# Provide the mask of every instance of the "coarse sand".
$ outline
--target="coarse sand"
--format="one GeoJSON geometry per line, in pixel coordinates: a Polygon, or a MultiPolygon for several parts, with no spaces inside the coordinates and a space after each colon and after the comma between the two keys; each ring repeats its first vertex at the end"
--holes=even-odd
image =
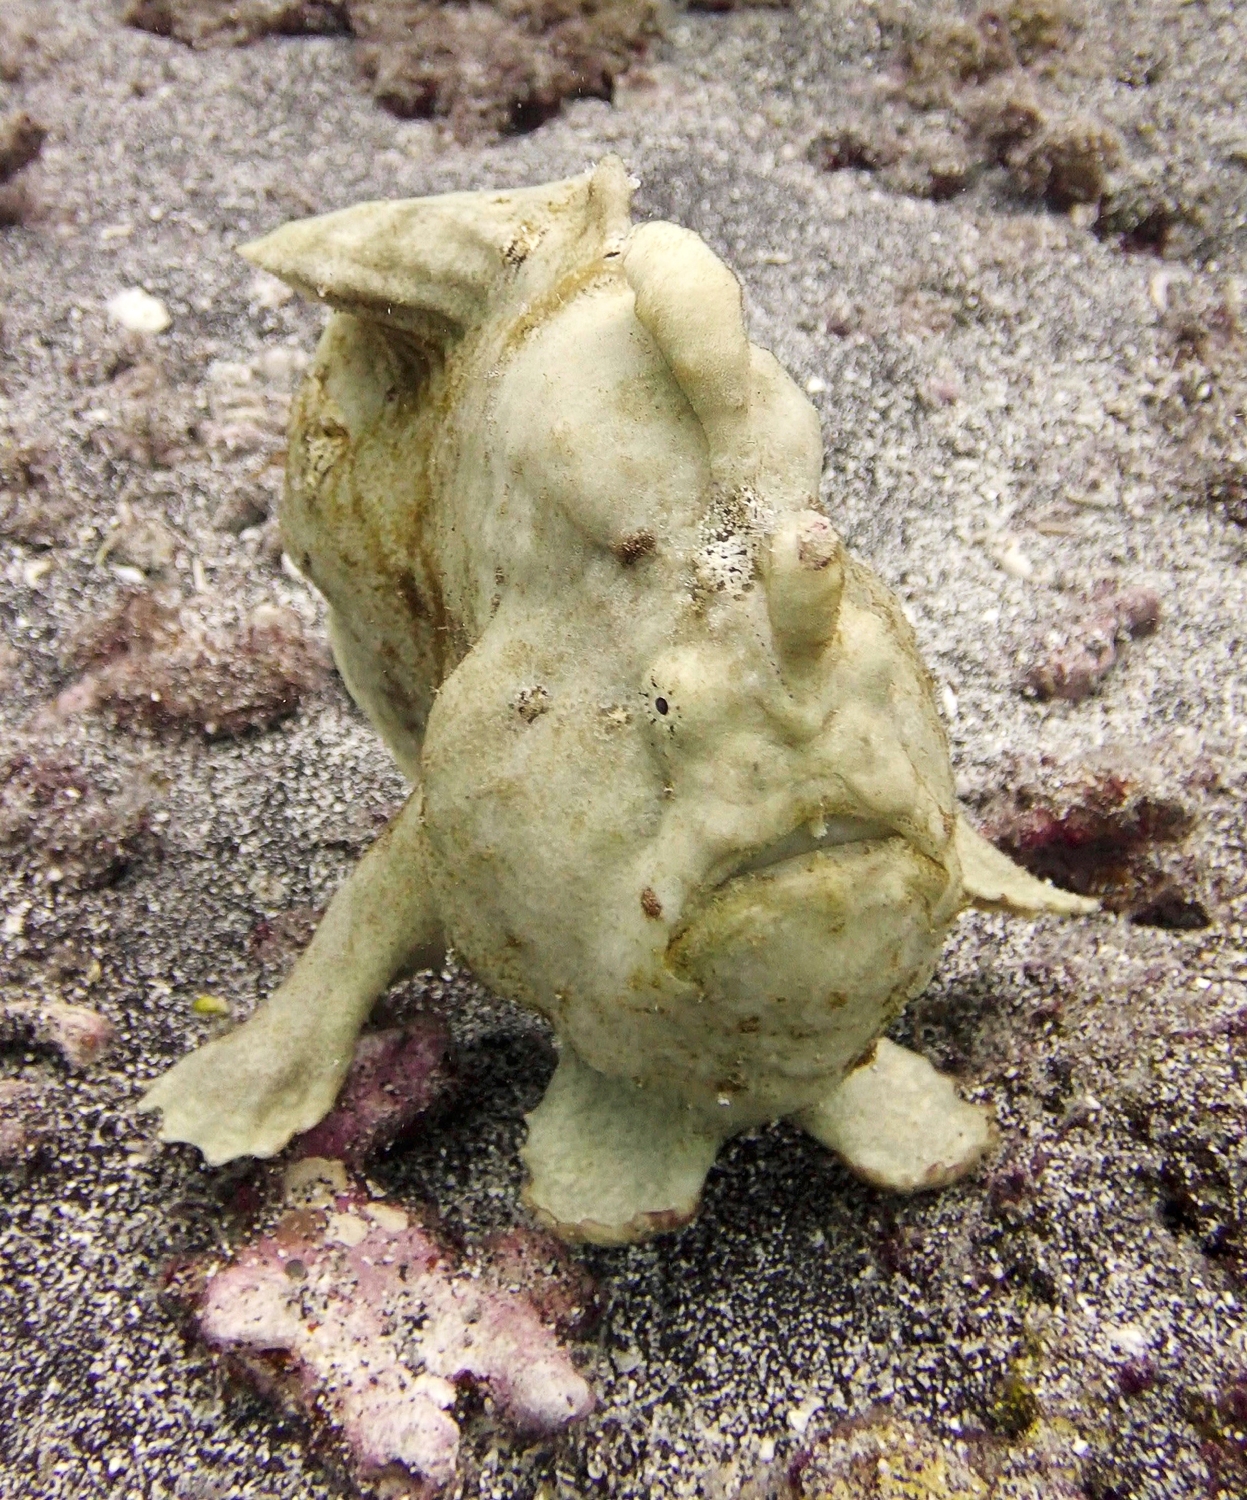
{"type": "MultiPolygon", "coordinates": [[[[981,1495],[1129,1500],[1247,1494],[1247,1005],[1244,324],[1247,315],[1247,9],[1228,3],[1015,1],[989,16],[828,0],[722,14],[670,11],[666,38],[603,99],[576,101],[532,133],[461,143],[440,120],[399,120],[372,101],[346,37],[277,37],[202,51],[125,26],[108,0],[42,0],[0,15],[0,104],[47,130],[40,154],[6,183],[0,245],[0,673],[2,677],[0,1003],[59,1000],[99,1010],[117,1031],[104,1061],[77,1071],[18,1027],[0,1028],[0,1140],[14,1147],[0,1183],[0,1494],[24,1500],[313,1500],[336,1490],[301,1431],[217,1373],[160,1303],[169,1261],[238,1243],[248,1167],[207,1171],[189,1148],[158,1148],[132,1104],[158,1071],[270,989],[336,886],[405,794],[403,781],[323,660],[321,604],[281,558],[270,518],[279,492],[285,407],[324,315],[249,269],[234,246],[288,219],[373,198],[548,181],[617,151],[640,180],[637,215],[670,217],[701,232],[743,279],[752,333],[804,383],[824,419],[827,514],[901,596],[940,688],[961,791],[973,811],[1112,779],[1179,808],[1167,904],[1065,924],[969,916],[896,1031],[998,1111],[1000,1150],[972,1179],[932,1196],[892,1199],[855,1182],[816,1144],[781,1123],[724,1150],[695,1225],[644,1247],[576,1252],[598,1282],[605,1313],[576,1356],[599,1397],[595,1413],[557,1439],[528,1445],[467,1404],[457,1496],[981,1495]],[[1038,701],[1019,686],[1106,587],[1153,590],[1161,613],[1080,701],[1038,701]],[[142,335],[109,320],[110,299],[137,287],[164,304],[169,328],[142,335]]],[[[395,1004],[445,1016],[460,1050],[458,1102],[372,1173],[394,1200],[427,1200],[468,1245],[522,1217],[518,1144],[554,1061],[547,1030],[452,967],[408,985],[395,1004]]]]}

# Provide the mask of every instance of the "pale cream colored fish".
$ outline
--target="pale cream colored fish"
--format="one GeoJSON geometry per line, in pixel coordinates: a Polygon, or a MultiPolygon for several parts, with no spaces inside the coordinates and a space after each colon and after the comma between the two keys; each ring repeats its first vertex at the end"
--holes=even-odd
{"type": "Polygon", "coordinates": [[[1086,913],[1095,905],[1036,881],[983,841],[960,814],[931,682],[896,599],[845,547],[816,506],[823,458],[817,413],[772,356],[747,341],[738,282],[698,236],[669,222],[631,225],[627,173],[610,157],[589,174],[538,188],[369,204],[287,226],[244,250],[253,262],[336,309],[293,409],[283,527],[287,550],[327,597],[334,655],[348,686],[417,790],[338,894],[292,975],[245,1026],[188,1056],[150,1089],[143,1106],[164,1111],[162,1138],[196,1143],[210,1162],[273,1154],[329,1111],[372,1003],[397,976],[454,945],[485,983],[549,1016],[561,1041],[558,1071],[528,1124],[529,1203],[560,1234],[609,1243],[641,1238],[688,1220],[719,1145],[737,1131],[790,1116],[875,1184],[904,1191],[944,1184],[971,1168],[993,1138],[988,1112],[966,1105],[925,1060],[879,1037],[930,978],[951,922],[970,904],[1031,915],[1086,913]]]}

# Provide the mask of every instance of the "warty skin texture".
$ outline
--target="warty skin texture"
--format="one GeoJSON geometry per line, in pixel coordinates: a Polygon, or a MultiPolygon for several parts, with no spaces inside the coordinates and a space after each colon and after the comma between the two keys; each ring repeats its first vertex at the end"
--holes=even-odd
{"type": "Polygon", "coordinates": [[[488,985],[549,1015],[560,1038],[561,1065],[528,1127],[529,1204],[561,1234],[607,1242],[639,1238],[688,1220],[719,1143],[743,1128],[791,1115],[873,1181],[904,1190],[950,1181],[982,1157],[992,1126],[921,1059],[877,1039],[932,973],[951,921],[970,903],[1030,914],[1087,912],[1091,904],[1034,881],[980,839],[959,814],[933,689],[899,605],[870,570],[849,556],[816,505],[823,452],[816,412],[772,356],[747,342],[737,281],[696,235],[666,222],[631,226],[626,172],[610,157],[592,173],[541,188],[370,205],[291,225],[246,249],[255,262],[336,308],[293,411],[283,529],[289,551],[327,597],[334,654],[346,683],[418,790],[341,891],[293,975],[244,1028],[182,1060],[143,1101],[164,1111],[163,1138],[196,1142],[210,1161],[273,1153],[328,1110],[370,1006],[392,979],[453,943],[488,985]]]}

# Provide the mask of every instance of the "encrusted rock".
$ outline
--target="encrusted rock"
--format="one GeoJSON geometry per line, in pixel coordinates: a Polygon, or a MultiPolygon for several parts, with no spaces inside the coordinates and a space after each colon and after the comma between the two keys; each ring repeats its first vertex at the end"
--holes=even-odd
{"type": "Polygon", "coordinates": [[[1092,693],[1118,660],[1123,643],[1154,632],[1162,617],[1159,597],[1154,590],[1142,587],[1119,588],[1111,583],[1096,592],[1088,609],[1063,630],[1063,639],[1027,669],[1023,679],[1024,690],[1041,699],[1062,698],[1076,703],[1092,693]]]}
{"type": "Polygon", "coordinates": [[[213,740],[269,728],[295,711],[303,697],[323,681],[325,668],[320,651],[304,634],[298,617],[288,610],[262,606],[228,631],[204,625],[163,598],[145,592],[127,593],[109,615],[85,629],[68,647],[67,660],[86,671],[56,701],[61,716],[107,708],[120,724],[164,731],[198,731],[213,740]]]}
{"type": "MultiPolygon", "coordinates": [[[[368,1493],[428,1497],[454,1479],[459,1440],[455,1408],[462,1388],[478,1389],[510,1428],[529,1437],[548,1436],[587,1414],[595,1404],[591,1390],[560,1343],[548,1286],[539,1286],[537,1303],[527,1293],[514,1254],[495,1267],[488,1258],[459,1258],[434,1231],[403,1206],[374,1197],[331,1170],[320,1174],[317,1193],[295,1188],[300,1202],[268,1233],[223,1265],[180,1266],[175,1279],[202,1339],[267,1396],[308,1422],[318,1443],[336,1448],[357,1487],[368,1493]]],[[[560,1251],[551,1245],[546,1264],[557,1268],[560,1251]]],[[[584,1300],[574,1278],[569,1298],[584,1300]]]]}
{"type": "Polygon", "coordinates": [[[132,0],[125,15],[129,24],[196,46],[241,45],[267,34],[306,35],[348,32],[356,38],[360,65],[379,103],[401,117],[445,118],[460,138],[533,129],[557,113],[567,98],[612,98],[616,78],[626,71],[659,31],[659,8],[653,0],[479,0],[465,4],[429,0],[171,0],[132,0]]]}
{"type": "Polygon", "coordinates": [[[73,889],[95,889],[116,884],[135,864],[158,852],[151,814],[158,795],[156,786],[142,775],[100,786],[82,764],[36,740],[16,752],[0,768],[0,847],[12,859],[40,872],[40,878],[73,889]]]}
{"type": "Polygon", "coordinates": [[[81,1071],[101,1060],[111,1046],[114,1036],[114,1028],[107,1018],[87,1007],[49,1000],[45,1001],[10,1001],[0,1003],[0,1045],[22,1045],[50,1049],[56,1052],[71,1070],[81,1071]]]}
{"type": "Polygon", "coordinates": [[[1063,888],[1096,896],[1106,908],[1129,915],[1139,924],[1180,929],[1205,927],[1210,919],[1200,896],[1198,873],[1183,846],[1198,821],[1191,799],[1154,771],[1141,769],[1134,758],[1102,755],[1083,765],[1062,765],[1047,757],[1013,763],[1006,785],[982,800],[982,832],[1013,860],[1063,888]]]}

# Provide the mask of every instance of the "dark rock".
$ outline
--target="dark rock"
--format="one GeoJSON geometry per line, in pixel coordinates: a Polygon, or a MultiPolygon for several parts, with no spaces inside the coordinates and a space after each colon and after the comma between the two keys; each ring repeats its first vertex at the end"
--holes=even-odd
{"type": "Polygon", "coordinates": [[[46,129],[24,112],[18,111],[7,115],[0,119],[0,183],[5,183],[38,157],[47,134],[46,129]]]}
{"type": "Polygon", "coordinates": [[[363,1033],[357,1044],[354,1060],[333,1110],[316,1126],[295,1139],[295,1157],[317,1156],[344,1161],[356,1169],[397,1139],[449,1091],[453,1078],[449,1062],[449,1036],[441,1022],[420,1016],[406,1026],[363,1033]]]}

